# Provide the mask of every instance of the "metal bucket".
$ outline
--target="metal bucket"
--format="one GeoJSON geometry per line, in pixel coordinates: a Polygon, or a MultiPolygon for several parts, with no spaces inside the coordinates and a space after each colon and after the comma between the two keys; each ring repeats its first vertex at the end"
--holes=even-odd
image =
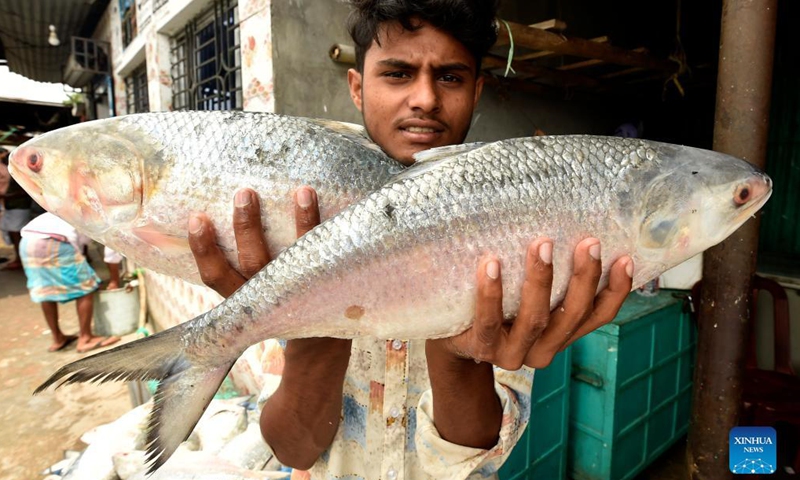
{"type": "Polygon", "coordinates": [[[138,285],[134,286],[128,283],[125,287],[111,290],[99,290],[94,293],[94,311],[93,315],[94,323],[93,329],[96,336],[119,336],[128,334],[137,330],[139,320],[140,302],[138,285]]]}

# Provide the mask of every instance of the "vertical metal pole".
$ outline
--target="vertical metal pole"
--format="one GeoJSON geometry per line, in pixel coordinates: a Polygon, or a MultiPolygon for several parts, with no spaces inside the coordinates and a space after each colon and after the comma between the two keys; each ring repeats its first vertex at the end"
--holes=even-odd
{"type": "MultiPolygon", "coordinates": [[[[690,475],[693,480],[718,480],[732,477],[728,463],[728,437],[730,429],[738,424],[742,387],[741,383],[749,314],[751,277],[755,271],[758,237],[758,218],[749,221],[723,243],[707,251],[704,257],[704,273],[699,322],[699,332],[691,424],[689,433],[687,458],[690,475]]],[[[723,0],[714,138],[714,149],[741,158],[763,168],[766,154],[775,36],[777,0],[723,0]]]]}

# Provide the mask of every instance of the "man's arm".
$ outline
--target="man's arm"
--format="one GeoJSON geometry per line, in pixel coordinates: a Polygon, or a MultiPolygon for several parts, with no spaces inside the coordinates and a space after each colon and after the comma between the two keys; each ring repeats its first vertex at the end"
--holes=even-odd
{"type": "MultiPolygon", "coordinates": [[[[280,386],[263,407],[260,424],[263,436],[281,463],[299,469],[308,469],[331,443],[338,428],[342,404],[343,380],[350,359],[350,340],[315,338],[288,341],[285,351],[285,364],[280,386]]],[[[194,215],[190,221],[189,241],[203,282],[226,298],[230,295],[271,260],[263,232],[257,195],[251,189],[237,191],[235,199],[233,222],[241,273],[233,269],[217,246],[215,232],[211,223],[203,214],[194,215]]],[[[311,188],[301,187],[296,194],[295,219],[298,238],[319,223],[319,214],[316,194],[311,188]]]]}
{"type": "Polygon", "coordinates": [[[457,337],[428,341],[426,347],[432,389],[434,425],[442,439],[458,445],[487,449],[496,445],[501,428],[502,409],[496,392],[492,364],[507,370],[516,370],[525,365],[536,368],[545,368],[557,353],[577,339],[612,320],[630,291],[633,263],[629,256],[621,258],[612,266],[608,286],[595,296],[601,273],[600,245],[597,239],[586,239],[577,245],[574,257],[574,271],[563,303],[551,313],[549,309],[553,275],[552,242],[548,239],[539,239],[529,246],[526,261],[526,275],[519,312],[513,324],[504,323],[502,307],[502,280],[499,261],[493,258],[483,258],[479,267],[477,281],[476,318],[473,327],[457,337]]]}

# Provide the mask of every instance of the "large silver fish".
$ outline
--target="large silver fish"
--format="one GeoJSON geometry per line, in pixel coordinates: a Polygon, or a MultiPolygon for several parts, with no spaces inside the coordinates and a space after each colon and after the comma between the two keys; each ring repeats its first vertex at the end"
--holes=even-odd
{"type": "Polygon", "coordinates": [[[64,383],[121,379],[160,379],[149,431],[151,469],[158,468],[186,438],[237,357],[251,344],[269,338],[374,336],[380,338],[419,339],[451,336],[467,329],[473,320],[476,270],[479,257],[489,252],[501,259],[505,314],[514,315],[518,309],[527,244],[537,237],[548,236],[554,240],[554,284],[550,307],[562,301],[572,269],[572,252],[579,241],[591,235],[601,239],[605,282],[611,264],[622,255],[630,254],[635,262],[634,287],[726,238],[761,207],[771,194],[771,179],[747,163],[719,153],[641,140],[584,136],[525,138],[436,149],[417,154],[418,164],[297,240],[221,305],[188,322],[161,333],[64,366],[38,388],[37,392],[60,380],[64,383]]]}
{"type": "Polygon", "coordinates": [[[296,239],[292,195],[299,185],[312,185],[318,192],[322,219],[327,218],[384,184],[404,167],[384,154],[365,134],[363,128],[354,124],[252,112],[174,112],[138,114],[84,123],[49,132],[25,143],[11,155],[10,174],[46,209],[53,212],[90,237],[118,251],[138,265],[197,283],[201,283],[187,240],[188,219],[191,211],[204,211],[215,224],[220,246],[234,266],[238,264],[232,225],[232,200],[235,189],[249,186],[260,194],[263,222],[271,252],[278,252],[296,239]]]}

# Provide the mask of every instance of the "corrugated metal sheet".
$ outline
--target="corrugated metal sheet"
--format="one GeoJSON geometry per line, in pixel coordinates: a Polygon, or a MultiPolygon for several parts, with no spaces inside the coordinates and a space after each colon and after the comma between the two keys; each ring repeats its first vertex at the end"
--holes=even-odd
{"type": "Polygon", "coordinates": [[[0,5],[0,41],[2,41],[10,70],[37,81],[60,82],[62,69],[69,54],[70,36],[80,35],[88,21],[96,23],[97,19],[93,18],[108,5],[108,0],[1,0],[0,5]],[[48,44],[49,25],[56,25],[56,31],[61,43],[57,48],[48,44]]]}
{"type": "Polygon", "coordinates": [[[800,87],[800,53],[796,50],[798,34],[788,28],[787,22],[783,22],[784,30],[778,38],[773,86],[772,106],[766,170],[774,181],[774,193],[765,207],[761,225],[760,250],[773,258],[784,260],[800,260],[800,87]]]}

